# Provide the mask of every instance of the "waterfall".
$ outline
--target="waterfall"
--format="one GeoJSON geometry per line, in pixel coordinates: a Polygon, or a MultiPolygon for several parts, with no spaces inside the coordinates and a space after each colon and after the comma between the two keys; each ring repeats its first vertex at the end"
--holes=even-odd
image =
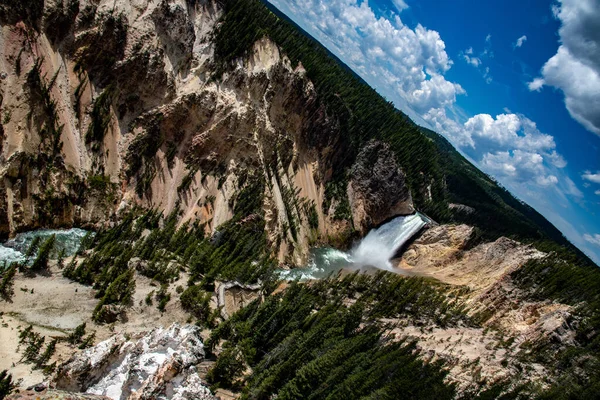
{"type": "Polygon", "coordinates": [[[345,252],[331,248],[319,248],[311,250],[311,256],[307,266],[290,270],[280,271],[280,275],[283,279],[296,280],[319,279],[343,269],[361,269],[367,267],[374,267],[382,270],[393,271],[391,260],[405,243],[421,230],[430,220],[418,213],[417,213],[413,215],[397,217],[378,228],[371,230],[350,252],[345,252]]]}
{"type": "Polygon", "coordinates": [[[416,214],[404,217],[398,217],[376,229],[370,231],[364,239],[352,250],[351,255],[353,262],[359,266],[372,266],[384,270],[392,270],[392,265],[390,261],[396,254],[400,248],[404,244],[424,227],[427,223],[419,214],[416,214]]]}
{"type": "Polygon", "coordinates": [[[65,230],[53,230],[45,229],[17,234],[15,238],[9,240],[5,243],[0,245],[0,267],[5,260],[7,265],[13,262],[20,262],[25,261],[24,254],[29,247],[35,237],[41,237],[42,241],[55,234],[56,240],[54,251],[55,255],[64,248],[65,256],[71,256],[76,252],[82,240],[88,232],[77,228],[65,230]]]}

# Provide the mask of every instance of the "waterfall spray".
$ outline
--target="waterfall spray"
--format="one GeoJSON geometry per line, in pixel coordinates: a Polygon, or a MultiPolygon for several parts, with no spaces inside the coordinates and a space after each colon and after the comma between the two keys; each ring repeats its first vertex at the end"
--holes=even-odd
{"type": "Polygon", "coordinates": [[[343,269],[361,269],[367,267],[374,267],[382,270],[393,271],[391,260],[403,245],[422,229],[429,221],[419,213],[413,215],[397,217],[378,228],[371,230],[349,253],[330,248],[320,248],[311,250],[311,257],[308,266],[280,272],[282,278],[292,280],[319,279],[343,269]]]}

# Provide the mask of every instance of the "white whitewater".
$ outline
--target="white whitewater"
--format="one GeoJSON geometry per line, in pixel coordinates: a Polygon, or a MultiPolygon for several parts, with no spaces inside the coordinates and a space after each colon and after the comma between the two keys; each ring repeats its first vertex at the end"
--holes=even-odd
{"type": "Polygon", "coordinates": [[[323,278],[344,268],[353,270],[372,267],[388,271],[394,271],[390,260],[395,256],[402,246],[406,243],[430,221],[421,214],[417,213],[413,215],[398,217],[376,229],[371,230],[351,251],[345,252],[330,248],[319,248],[311,250],[311,257],[308,266],[280,272],[282,278],[290,280],[303,280],[323,278]]]}
{"type": "Polygon", "coordinates": [[[0,244],[0,267],[5,260],[8,266],[13,262],[22,262],[26,260],[24,254],[27,250],[35,237],[41,237],[42,241],[53,235],[56,237],[55,254],[64,248],[66,256],[71,256],[77,251],[82,240],[88,232],[78,228],[63,230],[55,230],[45,229],[21,233],[17,234],[15,238],[9,240],[3,244],[0,244]]]}

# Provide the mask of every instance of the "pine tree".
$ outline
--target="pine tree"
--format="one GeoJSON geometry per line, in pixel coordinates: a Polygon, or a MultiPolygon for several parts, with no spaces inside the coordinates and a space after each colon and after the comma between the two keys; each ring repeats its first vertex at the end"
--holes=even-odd
{"type": "Polygon", "coordinates": [[[82,341],[78,348],[81,349],[85,349],[93,346],[95,341],[95,332],[93,332],[82,340],[82,341]]]}
{"type": "Polygon", "coordinates": [[[4,399],[6,397],[12,393],[16,388],[15,384],[12,380],[12,375],[6,370],[0,371],[0,400],[4,399]]]}
{"type": "Polygon", "coordinates": [[[31,331],[27,338],[24,340],[27,345],[24,351],[22,356],[22,360],[27,363],[34,363],[38,359],[40,352],[45,340],[45,338],[36,332],[31,331]]]}
{"type": "Polygon", "coordinates": [[[53,339],[46,347],[43,353],[36,358],[35,363],[35,369],[42,369],[46,368],[51,358],[54,354],[56,350],[57,339],[53,339]]]}
{"type": "Polygon", "coordinates": [[[35,236],[30,245],[24,255],[27,261],[37,253],[39,247],[41,242],[41,237],[39,236],[35,236]]]}
{"type": "Polygon", "coordinates": [[[0,297],[5,301],[9,302],[14,294],[14,280],[17,270],[17,263],[11,263],[10,267],[2,269],[0,284],[0,297]]]}
{"type": "Polygon", "coordinates": [[[73,345],[81,343],[82,341],[83,336],[85,335],[86,323],[84,322],[76,327],[74,331],[67,337],[67,342],[73,345]]]}
{"type": "Polygon", "coordinates": [[[63,269],[64,265],[64,260],[66,256],[66,250],[63,246],[59,252],[57,258],[57,266],[61,269],[63,269]]]}
{"type": "Polygon", "coordinates": [[[56,240],[56,235],[52,235],[40,246],[38,254],[36,258],[31,266],[31,270],[36,271],[40,271],[48,269],[48,261],[51,253],[54,247],[56,240]]]}

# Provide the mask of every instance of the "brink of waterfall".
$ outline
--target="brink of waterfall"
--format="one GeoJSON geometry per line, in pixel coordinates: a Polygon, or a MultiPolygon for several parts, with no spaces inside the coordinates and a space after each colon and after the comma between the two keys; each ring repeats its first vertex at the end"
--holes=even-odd
{"type": "Polygon", "coordinates": [[[379,227],[372,230],[348,252],[332,248],[316,248],[311,250],[311,256],[307,267],[293,269],[280,272],[282,278],[290,280],[306,280],[323,278],[342,269],[353,270],[372,268],[395,272],[391,262],[400,249],[425,226],[431,221],[418,213],[409,216],[399,216],[379,227]]]}

